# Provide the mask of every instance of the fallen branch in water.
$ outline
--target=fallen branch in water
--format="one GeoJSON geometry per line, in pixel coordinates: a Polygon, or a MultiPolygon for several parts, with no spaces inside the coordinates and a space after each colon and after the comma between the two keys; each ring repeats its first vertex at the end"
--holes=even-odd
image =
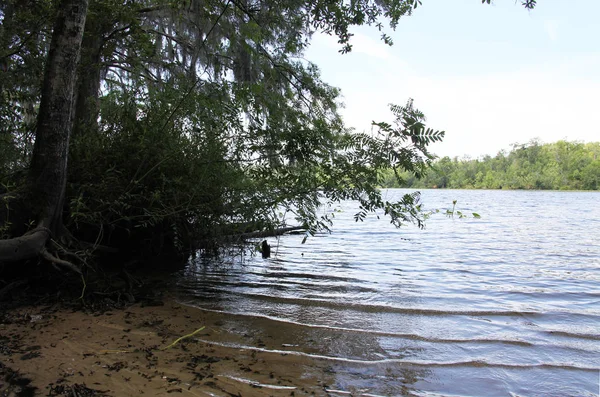
{"type": "Polygon", "coordinates": [[[266,230],[262,230],[233,234],[228,234],[212,239],[201,240],[196,243],[195,247],[210,247],[216,244],[234,243],[250,239],[258,238],[273,237],[296,231],[304,231],[307,229],[302,226],[287,226],[289,227],[284,227],[266,230]]]}
{"type": "Polygon", "coordinates": [[[306,228],[302,226],[292,226],[288,227],[284,227],[270,230],[258,231],[243,233],[231,236],[230,237],[238,238],[242,239],[259,238],[279,236],[293,231],[306,230],[306,228]]]}

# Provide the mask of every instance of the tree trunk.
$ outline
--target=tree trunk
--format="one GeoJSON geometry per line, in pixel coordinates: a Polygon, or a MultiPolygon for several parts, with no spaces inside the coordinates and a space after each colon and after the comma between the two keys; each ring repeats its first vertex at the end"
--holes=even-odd
{"type": "Polygon", "coordinates": [[[89,132],[97,131],[98,127],[99,101],[99,94],[101,82],[102,58],[102,51],[104,44],[104,40],[103,36],[112,24],[102,21],[102,16],[95,15],[90,9],[91,16],[87,18],[81,49],[81,59],[79,67],[79,74],[75,94],[75,106],[74,115],[73,136],[89,132]]]}
{"type": "Polygon", "coordinates": [[[88,0],[62,0],[54,29],[44,79],[34,148],[30,170],[30,180],[33,184],[34,197],[40,197],[41,203],[39,218],[39,226],[47,227],[55,234],[61,225],[67,170],[68,147],[72,126],[73,95],[76,78],[76,74],[88,5],[88,0]]]}
{"type": "Polygon", "coordinates": [[[89,0],[62,0],[55,23],[45,72],[33,154],[29,172],[29,184],[25,197],[33,219],[37,219],[37,228],[24,236],[9,240],[0,240],[0,261],[16,261],[30,258],[44,253],[45,243],[51,236],[59,233],[62,227],[62,214],[66,182],[68,149],[72,125],[73,93],[76,80],[77,68],[89,0]]]}

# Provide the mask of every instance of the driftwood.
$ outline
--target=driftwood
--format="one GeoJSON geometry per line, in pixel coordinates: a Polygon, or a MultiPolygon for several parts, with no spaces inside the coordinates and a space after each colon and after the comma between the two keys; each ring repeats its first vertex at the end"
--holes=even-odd
{"type": "Polygon", "coordinates": [[[292,226],[288,227],[277,228],[270,230],[258,231],[243,233],[235,235],[229,236],[228,237],[239,239],[244,239],[259,238],[279,236],[287,233],[295,231],[306,230],[306,228],[302,226],[292,226]]]}
{"type": "Polygon", "coordinates": [[[224,235],[210,239],[197,240],[194,246],[198,248],[209,247],[214,247],[215,245],[239,242],[250,239],[280,236],[287,233],[306,230],[306,228],[302,226],[287,226],[289,227],[284,227],[272,229],[224,235]]]}

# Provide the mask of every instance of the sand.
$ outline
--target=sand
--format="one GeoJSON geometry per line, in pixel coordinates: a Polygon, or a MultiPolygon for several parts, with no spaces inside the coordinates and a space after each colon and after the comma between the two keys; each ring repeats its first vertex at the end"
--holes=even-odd
{"type": "Polygon", "coordinates": [[[4,376],[0,376],[0,396],[32,395],[49,396],[164,396],[168,395],[211,396],[278,396],[333,395],[329,388],[333,381],[333,374],[327,361],[300,355],[288,354],[277,346],[259,347],[265,344],[260,340],[254,345],[260,348],[241,347],[244,338],[256,340],[256,336],[244,334],[242,329],[233,337],[230,330],[223,326],[227,320],[224,314],[208,312],[180,304],[168,297],[158,306],[133,305],[126,308],[99,313],[92,313],[55,307],[30,306],[12,310],[0,317],[0,361],[4,368],[4,376]],[[21,394],[16,394],[20,387],[9,384],[8,379],[16,380],[16,373],[27,380],[22,381],[21,394]],[[195,332],[195,335],[183,339],[171,347],[164,349],[181,337],[195,332]]]}

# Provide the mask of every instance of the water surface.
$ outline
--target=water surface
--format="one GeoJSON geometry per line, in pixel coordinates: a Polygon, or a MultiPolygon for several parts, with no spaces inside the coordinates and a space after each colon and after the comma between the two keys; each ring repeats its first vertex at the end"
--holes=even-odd
{"type": "MultiPolygon", "coordinates": [[[[248,256],[215,261],[200,258],[189,264],[179,281],[180,300],[201,309],[228,313],[231,344],[330,359],[335,381],[328,390],[364,395],[465,396],[598,396],[600,359],[600,192],[469,191],[425,190],[422,197],[427,208],[449,209],[455,199],[461,212],[478,212],[483,218],[448,218],[440,214],[431,216],[424,231],[410,226],[396,229],[384,218],[372,217],[357,225],[352,218],[357,206],[351,202],[341,205],[332,233],[315,236],[302,245],[302,235],[269,239],[275,257],[268,259],[248,256]]],[[[390,190],[384,193],[390,199],[406,191],[390,190]]]]}

